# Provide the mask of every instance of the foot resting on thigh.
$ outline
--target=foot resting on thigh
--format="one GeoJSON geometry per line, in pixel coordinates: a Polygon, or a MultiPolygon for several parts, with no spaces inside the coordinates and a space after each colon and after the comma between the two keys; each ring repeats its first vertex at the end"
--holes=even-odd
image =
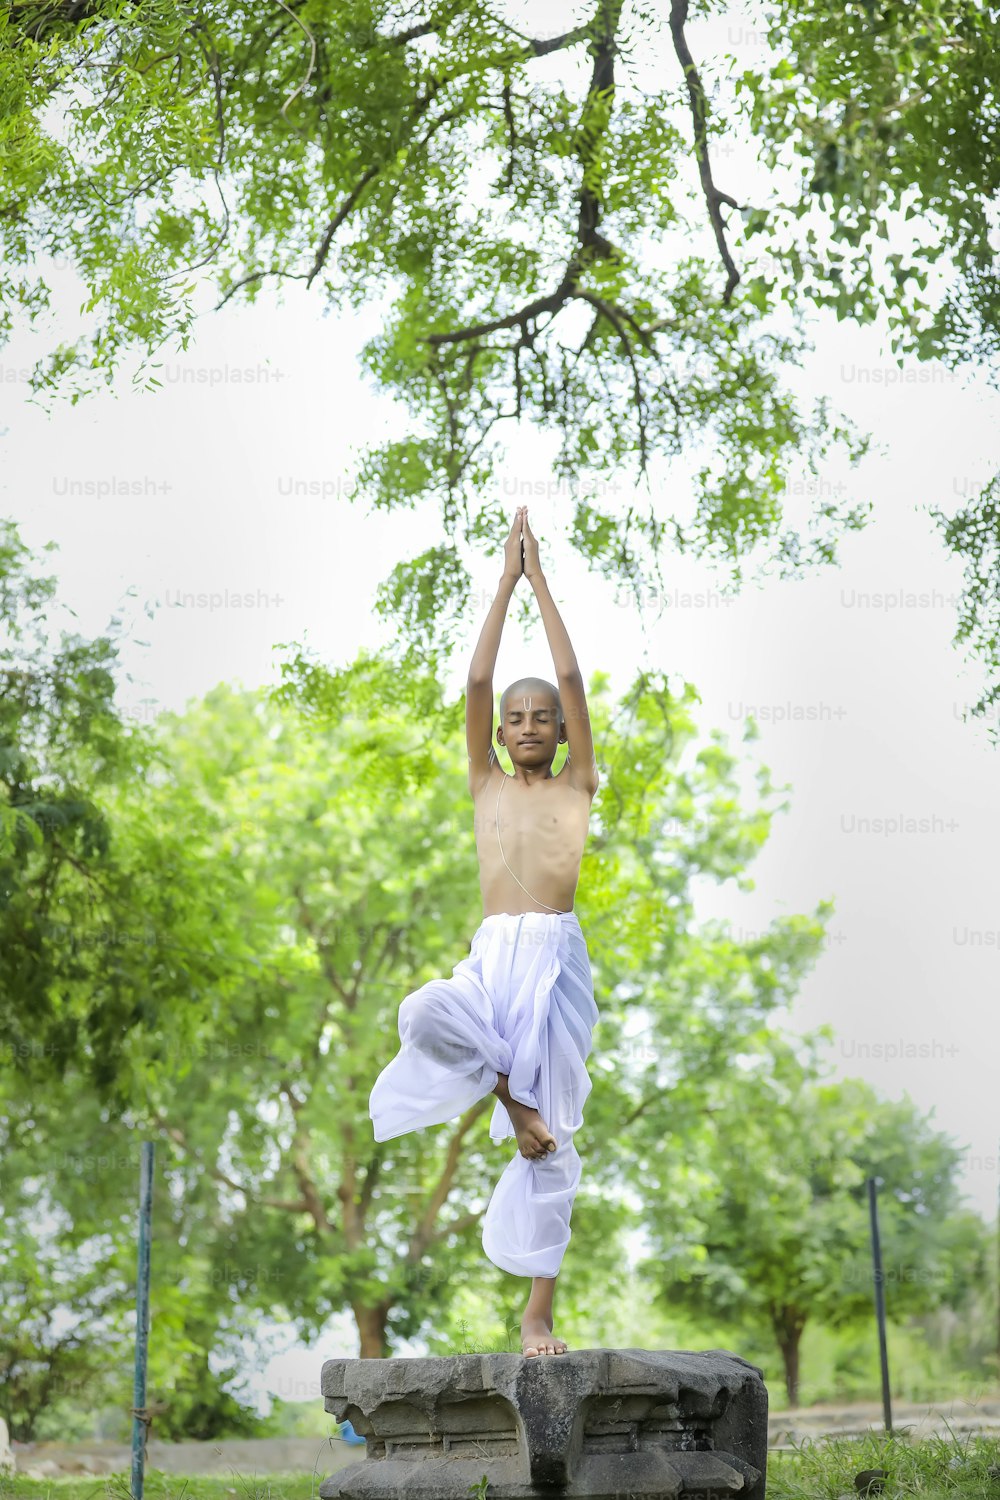
{"type": "Polygon", "coordinates": [[[542,1160],[557,1149],[557,1143],[537,1110],[511,1099],[505,1104],[515,1132],[520,1154],[529,1160],[542,1160]]]}
{"type": "Polygon", "coordinates": [[[564,1341],[555,1337],[552,1331],[551,1323],[538,1316],[529,1317],[526,1312],[521,1324],[522,1352],[527,1358],[545,1355],[560,1355],[567,1353],[567,1347],[564,1341]]]}

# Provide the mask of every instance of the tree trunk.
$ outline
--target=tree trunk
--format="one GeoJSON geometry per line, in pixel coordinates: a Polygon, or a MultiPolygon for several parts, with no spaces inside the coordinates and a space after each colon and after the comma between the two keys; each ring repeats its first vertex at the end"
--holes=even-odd
{"type": "Polygon", "coordinates": [[[805,1318],[797,1309],[783,1308],[773,1313],[773,1325],[776,1338],[783,1361],[787,1400],[790,1408],[796,1407],[799,1399],[799,1349],[801,1337],[805,1324],[805,1318]]]}
{"type": "Polygon", "coordinates": [[[386,1326],[388,1307],[383,1302],[370,1307],[354,1305],[353,1309],[360,1335],[359,1358],[384,1358],[388,1356],[388,1347],[386,1337],[386,1326]]]}

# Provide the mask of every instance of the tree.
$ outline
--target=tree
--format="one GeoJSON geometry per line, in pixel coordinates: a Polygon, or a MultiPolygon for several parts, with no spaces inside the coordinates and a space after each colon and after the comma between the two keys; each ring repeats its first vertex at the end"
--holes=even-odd
{"type": "MultiPolygon", "coordinates": [[[[42,575],[12,522],[0,522],[0,678],[4,687],[0,700],[0,1057],[42,1085],[61,1075],[70,1063],[85,1063],[89,1084],[106,1094],[122,1079],[122,1039],[133,1027],[159,1028],[168,1014],[182,1031],[199,1003],[224,1003],[226,977],[209,963],[211,912],[202,899],[197,853],[189,847],[180,858],[177,835],[160,828],[142,871],[123,872],[104,798],[111,787],[142,787],[156,772],[157,755],[143,726],[123,722],[116,704],[118,649],[113,633],[90,641],[62,630],[54,646],[45,625],[56,591],[56,578],[42,575]],[[159,890],[162,868],[177,864],[178,874],[162,901],[176,911],[184,905],[189,948],[182,964],[143,929],[144,887],[159,890]]],[[[133,841],[144,827],[140,809],[133,820],[133,841]]]]}
{"type": "Polygon", "coordinates": [[[31,571],[36,564],[11,521],[0,522],[0,681],[0,1005],[0,1053],[27,1070],[59,1069],[78,1051],[82,1035],[91,1034],[99,1057],[110,1051],[120,1008],[110,975],[101,1006],[79,1001],[82,965],[71,945],[52,943],[52,913],[61,909],[71,932],[92,898],[109,856],[109,829],[96,801],[99,787],[118,775],[136,750],[114,704],[116,647],[110,636],[91,641],[62,630],[58,647],[51,647],[45,628],[57,581],[31,571]]]}
{"type": "Polygon", "coordinates": [[[981,1220],[972,1246],[956,1180],[961,1153],[909,1100],[885,1101],[861,1080],[817,1084],[811,1061],[771,1079],[761,1067],[749,1072],[713,1119],[709,1150],[697,1162],[702,1174],[695,1224],[683,1237],[661,1205],[647,1199],[655,1256],[646,1265],[664,1301],[770,1330],[781,1357],[789,1406],[799,1404],[801,1336],[810,1319],[835,1328],[872,1317],[873,1299],[866,1178],[876,1177],[888,1313],[892,1319],[962,1300],[982,1252],[986,1232],[981,1220]]]}
{"type": "MultiPolygon", "coordinates": [[[[830,450],[860,457],[867,441],[821,402],[805,411],[782,379],[805,345],[816,309],[868,323],[885,316],[892,351],[956,363],[995,355],[997,288],[990,234],[997,186],[997,15],[969,0],[935,0],[928,8],[852,0],[834,14],[797,0],[770,0],[759,19],[779,57],[770,68],[739,68],[734,57],[699,58],[689,32],[713,7],[672,0],[668,11],[623,0],[591,0],[578,22],[555,34],[523,36],[496,5],[429,0],[421,11],[360,0],[319,0],[271,11],[204,0],[181,13],[165,0],[134,7],[119,0],[14,0],[3,23],[8,185],[0,219],[8,262],[26,274],[12,285],[12,309],[40,318],[52,293],[32,264],[40,251],[68,258],[86,282],[94,329],[38,367],[36,388],[78,390],[138,349],[153,385],[157,349],[190,340],[206,286],[219,303],[257,296],[266,283],[303,282],[336,307],[389,298],[384,327],[365,350],[366,367],[409,413],[409,434],[363,456],[358,489],[386,509],[434,497],[447,538],[394,568],[378,599],[414,643],[463,604],[469,578],[458,547],[494,537],[501,517],[490,494],[506,424],[531,421],[554,437],[556,472],[581,484],[566,523],[573,543],[601,573],[637,584],[669,544],[715,560],[738,583],[751,556],[787,577],[835,559],[839,537],[864,525],[870,506],[821,496],[803,523],[788,508],[789,472],[802,463],[814,474],[830,450]],[[587,492],[591,478],[683,454],[696,460],[687,502],[662,514],[638,492],[621,515],[587,492]],[[724,165],[723,149],[751,131],[772,174],[761,202],[746,201],[724,165]],[[636,59],[649,46],[663,57],[663,81],[648,89],[636,59]],[[902,214],[914,248],[889,253],[902,214]],[[954,280],[943,291],[927,281],[946,266],[954,280]]],[[[944,534],[970,566],[967,639],[1000,678],[993,616],[998,556],[981,538],[993,511],[987,494],[944,534]]],[[[976,710],[1000,697],[999,680],[976,710]]]]}
{"type": "MultiPolygon", "coordinates": [[[[168,1431],[195,1422],[206,1437],[247,1419],[227,1376],[208,1365],[263,1310],[317,1332],[335,1310],[352,1309],[366,1356],[386,1353],[401,1336],[454,1348],[457,1286],[465,1281],[504,1295],[505,1279],[483,1263],[476,1231],[501,1162],[485,1131],[491,1098],[441,1130],[382,1144],[372,1142],[366,1101],[374,1076],[395,1050],[395,1015],[401,996],[456,961],[477,924],[476,861],[461,751],[461,702],[447,702],[436,678],[401,675],[393,661],[365,654],[338,672],[292,665],[275,697],[220,688],[183,716],[166,716],[143,750],[144,778],[125,755],[94,791],[90,812],[108,835],[99,886],[85,872],[48,907],[26,881],[11,942],[36,923],[40,966],[61,975],[65,947],[84,955],[72,994],[80,1014],[101,1013],[110,970],[120,1002],[102,1055],[99,1026],[81,1030],[79,1047],[44,1076],[7,1057],[2,1154],[14,1363],[5,1377],[29,1425],[41,1392],[85,1375],[83,1362],[111,1356],[132,1298],[136,1140],[154,1131],[166,1146],[157,1212],[156,1353],[151,1389],[168,1431]],[[17,1270],[59,1251],[72,1269],[58,1294],[78,1319],[93,1316],[98,1287],[106,1322],[87,1350],[48,1331],[53,1299],[17,1270]],[[35,1201],[49,1205],[52,1226],[33,1244],[26,1214],[35,1201]]],[[[595,673],[588,693],[603,772],[579,892],[602,1020],[589,1066],[594,1085],[580,1141],[588,1182],[574,1209],[574,1302],[581,1307],[616,1273],[622,1231],[637,1220],[621,1199],[622,1179],[640,1189],[645,1220],[694,1264],[707,1246],[712,1276],[695,1290],[717,1311],[752,1284],[768,1302],[792,1372],[803,1319],[816,1315],[816,1246],[837,1247],[844,1278],[863,1213],[848,1191],[863,1170],[878,1171],[900,1199],[912,1191],[914,1152],[921,1152],[920,1204],[945,1212],[951,1158],[902,1116],[893,1122],[863,1094],[806,1094],[799,1057],[774,1025],[821,949],[828,904],[740,943],[721,925],[695,923],[690,885],[696,876],[751,884],[745,869],[768,838],[774,791],[766,767],[755,770],[760,805],[742,810],[736,788],[737,759],[718,732],[696,743],[690,686],[676,697],[659,674],[640,674],[620,704],[610,703],[606,678],[595,673]],[[793,1178],[789,1212],[801,1211],[800,1245],[782,1216],[767,1217],[805,1119],[815,1119],[819,1154],[793,1178]],[[746,1266],[734,1222],[753,1222],[757,1260],[746,1266]],[[750,1156],[733,1182],[719,1164],[737,1145],[750,1156]],[[877,1158],[865,1133],[869,1114],[879,1126],[877,1158]],[[781,1262],[794,1251],[801,1261],[790,1282],[781,1262]]],[[[900,1264],[916,1264],[902,1208],[900,1264]]],[[[35,1040],[11,987],[11,1013],[35,1040]]]]}
{"type": "Polygon", "coordinates": [[[39,1436],[39,1425],[55,1403],[85,1396],[95,1407],[114,1390],[115,1366],[128,1363],[128,1344],[123,1325],[126,1306],[119,1287],[108,1281],[108,1266],[104,1257],[68,1261],[43,1243],[36,1218],[12,1219],[5,1201],[2,1260],[0,1264],[0,1391],[11,1436],[18,1441],[31,1441],[39,1436]]]}
{"type": "MultiPolygon", "coordinates": [[[[125,1425],[132,1404],[140,1136],[99,1101],[82,1059],[41,1090],[21,1069],[0,1068],[0,1400],[14,1436],[23,1442],[59,1434],[70,1412],[116,1406],[125,1425]]],[[[152,1225],[152,1286],[147,1401],[156,1437],[211,1438],[255,1431],[256,1412],[233,1387],[239,1340],[254,1333],[254,1321],[235,1299],[232,1268],[207,1194],[197,1186],[182,1199],[161,1167],[155,1174],[152,1225]]]]}
{"type": "MultiPolygon", "coordinates": [[[[228,1327],[224,1302],[207,1296],[202,1268],[226,1267],[231,1307],[286,1317],[304,1332],[321,1330],[333,1311],[352,1309],[365,1356],[383,1355],[400,1336],[454,1342],[453,1304],[462,1281],[502,1290],[511,1284],[484,1262],[476,1231],[503,1158],[487,1137],[491,1097],[442,1130],[380,1144],[372,1142],[366,1102],[375,1075],[397,1048],[395,1013],[403,994],[454,965],[479,921],[475,854],[459,733],[462,704],[446,704],[435,681],[402,681],[393,663],[364,655],[352,667],[324,678],[326,715],[219,687],[198,708],[162,720],[162,760],[145,786],[128,777],[102,794],[123,881],[130,884],[137,932],[117,932],[136,990],[154,952],[174,976],[154,1025],[130,1026],[119,1047],[115,1108],[88,1127],[95,1151],[155,1131],[167,1149],[159,1157],[185,1238],[171,1294],[176,1337],[186,1350],[194,1326],[228,1327]],[[219,995],[183,997],[186,966],[220,976],[219,995]],[[171,881],[156,878],[170,855],[171,881]]],[[[671,1105],[677,1130],[698,1128],[701,1087],[721,1087],[735,1048],[765,1043],[762,1019],[781,1005],[821,945],[821,924],[813,918],[792,919],[746,953],[736,944],[705,942],[692,923],[691,876],[736,877],[766,838],[772,789],[765,769],[757,773],[762,806],[741,813],[736,797],[735,758],[719,741],[693,747],[692,690],[675,699],[656,676],[640,677],[622,705],[609,703],[606,682],[595,675],[589,700],[602,755],[602,791],[582,879],[584,914],[602,1013],[587,1119],[588,1192],[574,1210],[575,1299],[599,1292],[616,1265],[620,1157],[646,1108],[623,1033],[637,1004],[653,1005],[674,1037],[671,1105]]]]}

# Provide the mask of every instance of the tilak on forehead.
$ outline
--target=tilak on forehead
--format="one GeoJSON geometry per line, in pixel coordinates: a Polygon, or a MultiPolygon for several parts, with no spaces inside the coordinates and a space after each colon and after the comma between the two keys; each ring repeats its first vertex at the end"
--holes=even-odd
{"type": "MultiPolygon", "coordinates": [[[[514,694],[520,683],[516,681],[507,687],[501,695],[501,710],[504,717],[511,712],[519,712],[515,706],[514,694]]],[[[561,714],[558,690],[554,687],[544,682],[539,684],[543,692],[543,700],[551,697],[553,702],[553,708],[561,714]]],[[[530,712],[534,701],[534,693],[529,694],[522,687],[521,711],[530,712]]],[[[543,707],[541,711],[548,712],[547,708],[543,707]]]]}

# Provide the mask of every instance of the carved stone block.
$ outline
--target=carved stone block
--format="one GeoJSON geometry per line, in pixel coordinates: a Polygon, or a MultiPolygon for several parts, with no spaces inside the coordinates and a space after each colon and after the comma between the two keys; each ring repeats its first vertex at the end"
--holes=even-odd
{"type": "Polygon", "coordinates": [[[558,1496],[571,1500],[715,1500],[738,1495],[741,1500],[764,1500],[767,1447],[767,1394],[761,1370],[727,1350],[697,1352],[593,1349],[529,1358],[514,1354],[464,1355],[444,1358],[326,1361],[320,1383],[326,1410],[367,1440],[366,1458],[326,1478],[319,1488],[323,1500],[467,1500],[484,1476],[486,1500],[522,1500],[558,1496]]]}

